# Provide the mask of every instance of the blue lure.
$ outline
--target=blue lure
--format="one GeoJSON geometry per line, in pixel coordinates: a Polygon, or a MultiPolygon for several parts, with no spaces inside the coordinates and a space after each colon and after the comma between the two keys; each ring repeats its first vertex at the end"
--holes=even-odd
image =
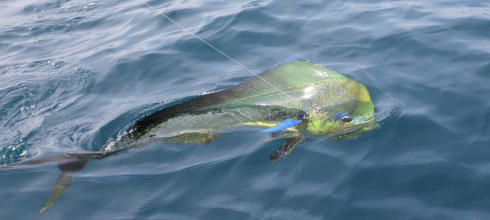
{"type": "Polygon", "coordinates": [[[265,130],[260,131],[263,132],[274,132],[282,130],[287,128],[292,127],[301,123],[302,121],[301,119],[297,119],[289,118],[284,121],[272,127],[265,130]]]}

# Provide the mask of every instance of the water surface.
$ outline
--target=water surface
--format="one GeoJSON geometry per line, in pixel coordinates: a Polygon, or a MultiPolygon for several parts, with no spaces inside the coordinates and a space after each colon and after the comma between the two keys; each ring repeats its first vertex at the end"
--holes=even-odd
{"type": "Polygon", "coordinates": [[[71,184],[55,204],[42,213],[38,213],[49,197],[60,170],[52,163],[0,171],[0,212],[5,219],[358,219],[490,219],[490,193],[490,88],[490,4],[483,1],[428,2],[424,1],[259,1],[146,1],[156,12],[140,1],[2,1],[0,35],[0,164],[4,165],[51,156],[75,149],[91,150],[99,147],[141,116],[187,99],[237,85],[253,75],[169,21],[158,13],[163,13],[256,73],[292,56],[304,58],[361,79],[367,84],[377,108],[383,118],[381,127],[352,140],[333,141],[320,138],[310,138],[300,143],[289,156],[269,164],[269,156],[283,141],[262,142],[269,136],[257,127],[240,126],[225,131],[224,135],[212,143],[176,145],[156,143],[113,157],[89,162],[85,168],[73,176],[71,184]]]}

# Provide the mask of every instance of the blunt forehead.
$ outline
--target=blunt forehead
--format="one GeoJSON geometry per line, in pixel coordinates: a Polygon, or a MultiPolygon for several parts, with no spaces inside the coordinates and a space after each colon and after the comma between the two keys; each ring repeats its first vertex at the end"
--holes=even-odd
{"type": "Polygon", "coordinates": [[[348,110],[354,108],[359,96],[360,83],[358,81],[347,78],[334,78],[326,80],[312,83],[304,87],[301,102],[301,108],[307,112],[320,111],[318,110],[327,111],[337,111],[348,110]]]}

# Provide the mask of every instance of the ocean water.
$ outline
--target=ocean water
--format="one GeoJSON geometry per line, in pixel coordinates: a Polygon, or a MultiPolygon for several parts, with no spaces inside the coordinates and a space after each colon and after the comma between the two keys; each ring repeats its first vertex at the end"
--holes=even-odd
{"type": "Polygon", "coordinates": [[[196,0],[164,1],[6,0],[0,2],[0,166],[54,156],[75,149],[91,150],[101,146],[143,115],[203,94],[219,91],[237,85],[253,75],[159,14],[164,14],[256,73],[292,56],[307,59],[359,79],[367,85],[375,103],[381,126],[354,139],[332,141],[321,138],[309,138],[299,144],[286,158],[270,164],[269,155],[277,149],[282,140],[263,143],[269,136],[258,127],[239,126],[228,130],[217,140],[209,144],[169,144],[155,143],[101,160],[93,160],[72,176],[71,183],[56,203],[40,214],[60,173],[55,162],[0,170],[0,215],[2,219],[470,219],[490,219],[490,3],[486,1],[320,1],[238,0],[228,1],[196,0]]]}

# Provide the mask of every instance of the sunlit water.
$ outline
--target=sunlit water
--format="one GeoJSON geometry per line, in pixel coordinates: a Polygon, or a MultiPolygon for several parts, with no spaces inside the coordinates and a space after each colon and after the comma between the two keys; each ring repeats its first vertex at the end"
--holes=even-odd
{"type": "Polygon", "coordinates": [[[0,170],[0,213],[3,219],[482,219],[490,219],[490,6],[486,1],[454,1],[450,2],[424,1],[177,1],[147,1],[157,12],[140,1],[1,1],[0,14],[0,164],[4,165],[51,156],[75,149],[91,150],[100,147],[137,119],[145,114],[202,94],[218,91],[239,84],[253,75],[169,21],[158,13],[164,13],[256,73],[292,56],[304,58],[362,80],[371,92],[381,127],[354,139],[332,141],[320,138],[310,138],[300,143],[287,158],[270,163],[269,156],[283,141],[262,142],[269,136],[258,127],[239,126],[225,130],[220,138],[209,144],[168,144],[154,143],[107,159],[90,161],[85,168],[74,175],[71,184],[55,204],[42,213],[38,213],[51,194],[53,185],[60,172],[55,163],[0,170]]]}

